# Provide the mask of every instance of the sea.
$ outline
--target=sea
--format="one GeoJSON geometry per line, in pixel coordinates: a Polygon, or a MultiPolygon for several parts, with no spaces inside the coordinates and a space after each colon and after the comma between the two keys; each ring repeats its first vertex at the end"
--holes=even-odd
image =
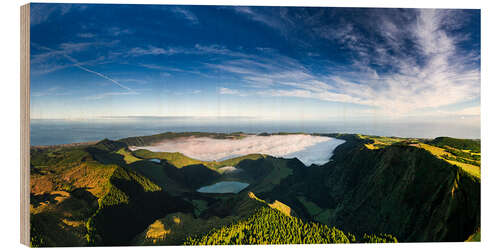
{"type": "Polygon", "coordinates": [[[53,145],[97,141],[107,138],[113,140],[129,137],[151,135],[166,132],[206,132],[229,133],[235,132],[254,133],[300,132],[309,133],[356,133],[370,135],[403,137],[410,138],[434,138],[440,136],[447,136],[459,138],[480,139],[480,124],[441,123],[425,122],[371,122],[353,121],[349,122],[332,120],[324,121],[286,121],[224,118],[220,119],[203,119],[190,117],[170,118],[146,117],[125,117],[123,118],[105,118],[72,120],[66,119],[31,119],[30,128],[30,135],[31,145],[53,145]]]}

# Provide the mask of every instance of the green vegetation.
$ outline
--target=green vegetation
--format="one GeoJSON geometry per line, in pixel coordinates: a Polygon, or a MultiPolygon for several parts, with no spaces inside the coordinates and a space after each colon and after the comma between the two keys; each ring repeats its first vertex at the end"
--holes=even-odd
{"type": "Polygon", "coordinates": [[[143,149],[139,149],[132,152],[134,156],[139,158],[146,159],[160,159],[165,160],[169,163],[176,167],[181,168],[190,165],[203,164],[206,162],[187,157],[181,153],[175,152],[176,153],[164,152],[154,152],[147,150],[143,149]]]}
{"type": "MultiPolygon", "coordinates": [[[[470,160],[466,158],[457,157],[452,153],[450,151],[451,148],[443,148],[422,143],[417,143],[417,147],[423,148],[431,153],[439,159],[445,160],[451,164],[457,166],[461,168],[468,173],[480,179],[480,161],[475,164],[470,164],[470,160]]],[[[444,146],[447,147],[449,146],[444,146]]],[[[453,150],[456,151],[458,150],[453,150]]]]}
{"type": "Polygon", "coordinates": [[[199,208],[203,206],[198,212],[196,207],[193,213],[180,213],[178,212],[169,214],[155,222],[158,226],[151,225],[144,231],[137,236],[134,241],[134,245],[182,245],[188,236],[199,235],[203,235],[211,230],[232,224],[239,220],[247,218],[252,215],[255,210],[260,207],[265,206],[265,202],[260,202],[250,197],[245,193],[235,195],[233,194],[214,194],[208,195],[200,194],[193,197],[191,202],[199,208]],[[154,232],[163,231],[165,234],[158,234],[154,237],[151,233],[152,229],[154,232]],[[163,226],[163,230],[157,230],[160,222],[163,226]]]}
{"type": "Polygon", "coordinates": [[[132,152],[133,156],[138,158],[145,159],[157,159],[166,160],[170,164],[178,168],[193,165],[203,165],[207,167],[215,170],[222,167],[227,166],[234,166],[244,160],[256,160],[267,156],[260,154],[250,154],[233,158],[218,162],[219,161],[204,161],[193,159],[181,153],[177,152],[154,152],[144,149],[139,149],[132,152]]]}
{"type": "Polygon", "coordinates": [[[358,242],[363,243],[396,243],[398,242],[396,238],[392,235],[388,234],[384,234],[372,235],[364,234],[360,241],[358,242]]]}
{"type": "Polygon", "coordinates": [[[251,183],[249,187],[252,190],[257,193],[268,191],[281,182],[281,180],[292,174],[293,170],[288,166],[297,162],[294,160],[283,159],[271,157],[267,157],[254,160],[246,160],[241,162],[237,165],[239,169],[244,170],[241,172],[245,175],[240,178],[251,183]]]}
{"type": "Polygon", "coordinates": [[[359,235],[377,232],[390,234],[405,242],[422,241],[465,241],[480,224],[480,180],[462,169],[439,158],[412,142],[408,143],[395,143],[376,150],[367,149],[365,145],[370,139],[352,135],[331,134],[331,136],[347,141],[343,144],[337,147],[331,161],[323,166],[306,168],[292,167],[293,174],[286,177],[270,190],[255,194],[266,200],[279,200],[292,208],[299,218],[316,221],[359,235]]]}
{"type": "MultiPolygon", "coordinates": [[[[54,147],[31,147],[31,246],[83,246],[191,244],[276,244],[299,243],[372,243],[395,242],[432,241],[480,241],[480,152],[472,145],[478,141],[464,141],[452,139],[424,140],[345,134],[321,134],[345,140],[343,144],[337,147],[331,161],[323,166],[306,167],[298,159],[285,159],[257,154],[243,156],[219,162],[207,162],[189,158],[179,153],[157,153],[146,150],[129,151],[127,140],[116,141],[106,140],[91,144],[54,147]],[[251,184],[245,189],[251,193],[229,194],[204,194],[195,192],[199,187],[221,181],[239,181],[251,184]],[[240,171],[224,175],[218,168],[232,165],[240,171]],[[159,163],[148,159],[162,159],[159,163]]],[[[203,133],[167,133],[159,137],[154,136],[148,140],[170,137],[207,135],[203,133]]],[[[245,135],[240,134],[209,134],[214,137],[238,139],[245,135]]],[[[136,143],[145,137],[135,137],[136,143]]]]}
{"type": "Polygon", "coordinates": [[[438,147],[445,148],[446,146],[457,149],[464,150],[469,150],[473,153],[480,153],[481,149],[481,144],[480,140],[464,139],[459,139],[447,137],[438,137],[428,143],[430,144],[438,147]]]}
{"type": "Polygon", "coordinates": [[[368,142],[364,144],[365,147],[372,150],[384,148],[391,145],[400,144],[402,143],[407,144],[411,144],[416,142],[416,140],[412,139],[408,139],[396,137],[392,137],[374,136],[365,135],[357,134],[358,137],[363,140],[367,140],[368,142]]]}
{"type": "Polygon", "coordinates": [[[119,140],[121,142],[125,143],[129,146],[143,146],[152,145],[158,142],[169,139],[173,139],[187,137],[207,137],[217,139],[240,139],[245,137],[245,134],[241,132],[237,132],[228,134],[222,133],[193,132],[181,132],[177,133],[171,132],[165,132],[167,133],[155,134],[157,135],[146,136],[130,137],[119,140]]]}
{"type": "Polygon", "coordinates": [[[191,209],[189,204],[162,191],[162,188],[147,178],[135,172],[126,169],[127,163],[122,154],[126,154],[126,144],[108,140],[104,140],[94,145],[79,147],[68,147],[32,148],[32,171],[31,182],[32,188],[31,211],[32,233],[33,239],[32,246],[75,246],[98,245],[116,245],[125,244],[153,219],[173,209],[185,211],[191,209]]]}
{"type": "Polygon", "coordinates": [[[478,230],[473,234],[465,241],[469,242],[480,242],[481,240],[481,231],[479,227],[478,230]]]}
{"type": "Polygon", "coordinates": [[[192,203],[194,207],[194,214],[197,218],[198,217],[208,208],[208,202],[204,200],[192,200],[192,203]]]}
{"type": "Polygon", "coordinates": [[[136,157],[126,148],[122,148],[115,152],[118,154],[122,155],[124,157],[123,160],[128,164],[133,163],[137,161],[138,161],[142,160],[136,157]]]}
{"type": "Polygon", "coordinates": [[[208,164],[212,163],[215,164],[214,167],[219,168],[226,166],[235,166],[237,165],[244,160],[256,160],[267,157],[266,155],[260,154],[249,154],[247,155],[236,157],[222,161],[218,162],[211,162],[208,164]]]}
{"type": "MultiPolygon", "coordinates": [[[[261,207],[249,218],[237,222],[227,226],[216,229],[205,235],[200,237],[189,237],[184,244],[187,245],[230,245],[253,244],[320,244],[343,243],[355,243],[353,236],[349,237],[343,232],[334,227],[330,227],[313,222],[305,223],[299,218],[288,216],[277,210],[269,207],[261,207]]],[[[383,235],[383,237],[372,235],[365,235],[362,242],[371,242],[375,243],[382,242],[398,242],[393,236],[387,235],[383,235]]]]}

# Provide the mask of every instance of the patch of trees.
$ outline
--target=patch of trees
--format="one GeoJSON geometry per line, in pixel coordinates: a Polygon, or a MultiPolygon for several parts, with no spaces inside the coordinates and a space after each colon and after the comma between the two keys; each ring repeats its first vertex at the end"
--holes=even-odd
{"type": "Polygon", "coordinates": [[[360,243],[371,242],[375,243],[388,242],[397,242],[396,238],[390,235],[365,235],[357,242],[355,236],[349,233],[346,234],[338,229],[314,222],[305,223],[299,218],[288,216],[275,209],[267,207],[261,207],[251,216],[247,219],[241,220],[231,225],[212,230],[206,235],[199,237],[188,237],[184,244],[187,245],[228,245],[251,244],[319,244],[342,243],[360,243]]]}
{"type": "Polygon", "coordinates": [[[481,145],[480,140],[465,139],[461,139],[446,137],[438,137],[436,138],[430,142],[430,144],[439,147],[446,148],[446,146],[462,150],[471,150],[471,152],[476,153],[480,153],[481,149],[481,145]]]}

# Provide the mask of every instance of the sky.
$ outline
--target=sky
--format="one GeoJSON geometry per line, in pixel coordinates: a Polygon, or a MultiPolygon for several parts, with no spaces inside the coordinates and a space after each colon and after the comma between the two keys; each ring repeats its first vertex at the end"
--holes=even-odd
{"type": "Polygon", "coordinates": [[[234,117],[268,120],[310,121],[327,120],[356,121],[414,121],[443,122],[480,126],[480,10],[351,8],[274,7],[150,5],[56,4],[31,4],[31,119],[90,119],[108,117],[217,117],[226,119],[234,117]]]}

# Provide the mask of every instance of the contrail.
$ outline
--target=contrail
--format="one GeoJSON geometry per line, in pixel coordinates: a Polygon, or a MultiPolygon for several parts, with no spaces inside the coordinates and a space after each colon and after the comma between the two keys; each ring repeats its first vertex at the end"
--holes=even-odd
{"type": "Polygon", "coordinates": [[[47,47],[41,46],[37,44],[33,43],[35,46],[49,51],[52,52],[61,52],[62,55],[70,61],[77,67],[87,72],[92,73],[100,77],[110,81],[122,88],[126,90],[131,92],[136,93],[134,90],[128,87],[109,77],[101,73],[92,70],[81,65],[82,64],[72,57],[61,51],[51,49],[47,47]]]}
{"type": "Polygon", "coordinates": [[[133,92],[135,92],[135,91],[128,87],[121,84],[117,81],[103,74],[89,69],[81,65],[78,61],[71,57],[65,54],[62,55],[66,57],[66,58],[74,63],[74,67],[75,66],[83,70],[101,77],[114,83],[120,87],[126,90],[133,92]]]}

